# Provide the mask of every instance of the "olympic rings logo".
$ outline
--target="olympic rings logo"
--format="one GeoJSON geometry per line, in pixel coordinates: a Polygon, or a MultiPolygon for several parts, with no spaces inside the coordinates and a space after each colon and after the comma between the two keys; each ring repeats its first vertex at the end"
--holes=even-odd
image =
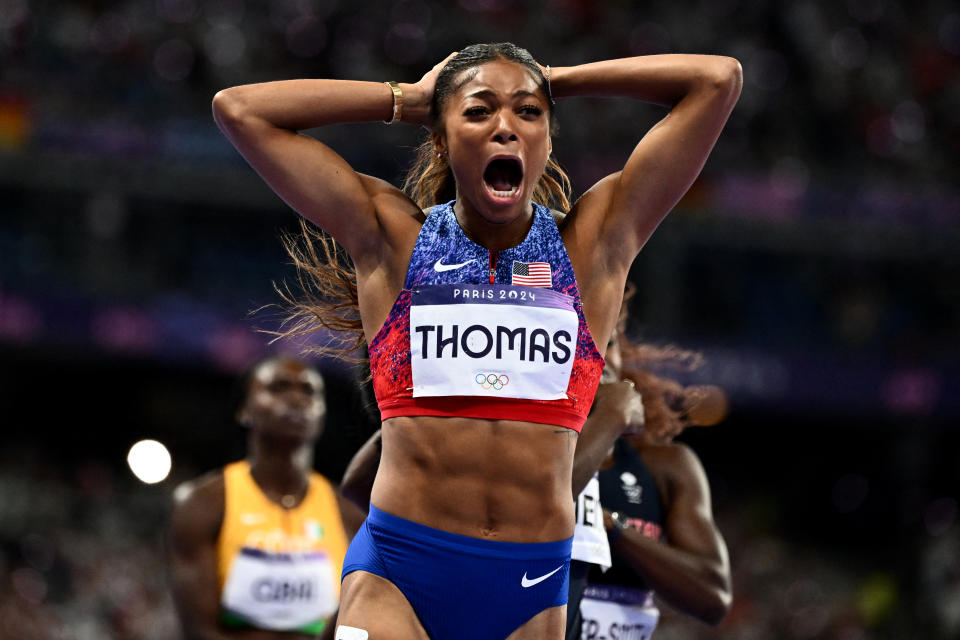
{"type": "Polygon", "coordinates": [[[498,375],[493,373],[487,374],[478,373],[475,378],[475,382],[485,390],[493,389],[499,391],[509,384],[509,377],[505,374],[498,375]]]}

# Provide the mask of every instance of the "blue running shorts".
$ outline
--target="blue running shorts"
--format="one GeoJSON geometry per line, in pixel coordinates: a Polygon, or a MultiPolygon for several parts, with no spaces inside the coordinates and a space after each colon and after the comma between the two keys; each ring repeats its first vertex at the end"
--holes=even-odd
{"type": "Polygon", "coordinates": [[[473,538],[435,529],[381,511],[371,505],[369,514],[347,550],[342,576],[361,569],[382,577],[396,585],[411,604],[422,625],[433,640],[494,640],[504,638],[541,611],[567,603],[572,538],[548,543],[512,543],[473,538]]]}

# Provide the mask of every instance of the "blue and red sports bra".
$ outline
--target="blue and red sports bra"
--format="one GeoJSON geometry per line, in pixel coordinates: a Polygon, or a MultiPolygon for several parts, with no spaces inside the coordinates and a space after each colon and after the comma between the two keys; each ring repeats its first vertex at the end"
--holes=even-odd
{"type": "Polygon", "coordinates": [[[457,221],[451,203],[434,206],[423,225],[410,260],[405,283],[386,320],[368,347],[374,389],[383,420],[399,416],[458,416],[494,420],[505,419],[557,425],[580,432],[589,410],[605,363],[588,330],[573,269],[552,214],[545,206],[534,204],[534,221],[523,243],[499,252],[487,250],[468,239],[457,221]]]}

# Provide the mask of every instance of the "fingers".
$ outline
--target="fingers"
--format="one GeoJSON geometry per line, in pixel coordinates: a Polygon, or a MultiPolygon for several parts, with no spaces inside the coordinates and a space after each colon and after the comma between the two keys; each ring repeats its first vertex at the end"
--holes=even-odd
{"type": "Polygon", "coordinates": [[[423,84],[425,83],[429,85],[430,93],[432,94],[434,84],[436,80],[436,77],[449,61],[459,53],[458,51],[454,51],[441,61],[434,65],[431,70],[425,73],[418,83],[423,84]]]}
{"type": "Polygon", "coordinates": [[[438,72],[453,58],[458,55],[459,51],[454,51],[445,58],[434,66],[433,69],[438,72]]]}
{"type": "Polygon", "coordinates": [[[629,409],[627,425],[623,432],[624,435],[637,435],[644,429],[645,423],[645,413],[641,395],[636,389],[635,384],[632,380],[626,379],[624,387],[628,396],[629,409]]]}
{"type": "Polygon", "coordinates": [[[418,124],[431,131],[430,107],[434,94],[437,78],[444,66],[460,52],[454,51],[424,74],[414,85],[415,89],[412,94],[417,98],[411,97],[406,104],[404,121],[413,124],[418,124]]]}
{"type": "Polygon", "coordinates": [[[622,399],[624,402],[628,402],[635,395],[639,395],[636,389],[635,383],[631,380],[623,379],[618,379],[610,375],[601,374],[601,382],[598,388],[598,394],[608,395],[612,394],[622,399]]]}

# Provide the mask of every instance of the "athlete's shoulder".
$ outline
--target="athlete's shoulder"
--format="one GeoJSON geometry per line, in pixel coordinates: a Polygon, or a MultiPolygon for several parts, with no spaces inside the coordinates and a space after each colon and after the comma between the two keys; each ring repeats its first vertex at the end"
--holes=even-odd
{"type": "Polygon", "coordinates": [[[222,506],[225,490],[225,478],[223,469],[216,469],[196,478],[183,482],[174,489],[172,496],[175,508],[185,507],[189,508],[194,505],[215,506],[211,503],[219,502],[222,506]]]}
{"type": "Polygon", "coordinates": [[[671,442],[663,445],[645,444],[638,449],[639,454],[652,473],[669,472],[694,468],[701,468],[700,460],[696,453],[688,445],[678,442],[671,442]]]}
{"type": "Polygon", "coordinates": [[[222,470],[215,470],[197,478],[183,483],[173,491],[173,506],[170,517],[170,528],[171,540],[176,550],[186,552],[214,542],[219,534],[224,519],[225,489],[224,475],[222,470]]]}
{"type": "Polygon", "coordinates": [[[658,485],[664,490],[668,490],[671,495],[678,490],[687,489],[701,491],[707,486],[707,477],[700,458],[688,445],[677,442],[664,445],[648,445],[640,448],[640,454],[658,485]]]}

